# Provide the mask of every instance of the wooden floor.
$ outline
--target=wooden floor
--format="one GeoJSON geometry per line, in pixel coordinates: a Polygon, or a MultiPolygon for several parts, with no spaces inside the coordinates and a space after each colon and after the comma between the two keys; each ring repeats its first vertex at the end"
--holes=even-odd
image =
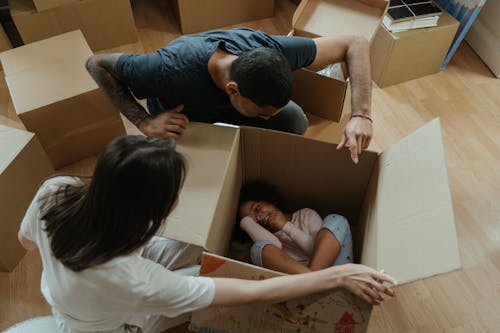
{"type": "MultiPolygon", "coordinates": [[[[445,71],[423,78],[383,89],[375,87],[373,95],[374,135],[373,149],[384,149],[435,117],[440,117],[443,134],[463,269],[402,286],[396,287],[397,297],[374,309],[369,326],[369,332],[395,332],[399,333],[434,332],[479,333],[500,331],[500,81],[495,79],[478,57],[464,42],[445,71]]],[[[40,294],[39,287],[41,267],[38,253],[28,253],[13,273],[0,273],[0,330],[32,316],[48,314],[50,310],[40,294]]],[[[179,29],[170,8],[164,6],[165,1],[137,0],[133,4],[140,42],[111,50],[118,52],[149,52],[179,36],[179,29]]],[[[286,0],[277,0],[276,16],[270,19],[244,24],[271,33],[286,34],[291,27],[290,23],[295,6],[286,0]]],[[[0,81],[0,123],[23,128],[15,115],[3,77],[0,81]]],[[[313,118],[307,135],[330,141],[338,141],[339,125],[313,118]]],[[[96,160],[92,158],[64,169],[75,173],[90,173],[96,160]]],[[[182,333],[186,329],[176,329],[182,333]]]]}

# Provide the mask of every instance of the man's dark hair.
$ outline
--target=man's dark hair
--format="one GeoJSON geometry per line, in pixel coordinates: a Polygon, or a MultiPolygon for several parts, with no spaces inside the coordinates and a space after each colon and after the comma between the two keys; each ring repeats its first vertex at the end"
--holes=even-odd
{"type": "Polygon", "coordinates": [[[248,98],[254,103],[259,106],[272,106],[278,108],[284,107],[290,101],[292,93],[292,70],[286,58],[277,50],[264,47],[260,47],[240,55],[232,64],[230,70],[230,80],[237,83],[242,96],[248,98]]]}
{"type": "Polygon", "coordinates": [[[98,162],[90,184],[79,186],[63,186],[55,193],[41,199],[46,201],[42,206],[42,218],[45,222],[45,229],[48,234],[53,254],[63,265],[74,271],[80,271],[93,266],[104,263],[118,256],[127,254],[143,245],[156,233],[171,210],[176,201],[185,176],[185,163],[182,155],[175,151],[175,140],[163,140],[140,136],[125,136],[116,139],[109,144],[98,162]]]}

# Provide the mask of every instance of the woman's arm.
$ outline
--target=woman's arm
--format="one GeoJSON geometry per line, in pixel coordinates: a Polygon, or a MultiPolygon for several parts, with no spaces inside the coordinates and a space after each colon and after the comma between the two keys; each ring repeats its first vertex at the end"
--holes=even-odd
{"type": "Polygon", "coordinates": [[[384,283],[395,285],[396,281],[391,277],[364,265],[352,264],[331,267],[320,271],[302,274],[282,276],[260,281],[254,281],[224,278],[214,278],[215,288],[215,296],[210,306],[233,306],[254,303],[275,303],[303,296],[336,288],[344,288],[373,305],[377,305],[384,300],[383,294],[393,297],[394,293],[391,288],[386,287],[384,283]]]}

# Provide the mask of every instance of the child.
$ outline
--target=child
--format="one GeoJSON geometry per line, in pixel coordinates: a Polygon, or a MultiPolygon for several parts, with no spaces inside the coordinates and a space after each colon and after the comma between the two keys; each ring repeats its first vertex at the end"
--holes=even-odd
{"type": "Polygon", "coordinates": [[[280,195],[274,186],[260,181],[256,181],[245,185],[242,189],[240,195],[239,214],[242,218],[240,224],[241,228],[250,236],[254,243],[251,249],[251,257],[254,264],[263,267],[288,273],[299,273],[318,270],[334,265],[340,265],[353,262],[352,241],[349,224],[345,217],[335,214],[328,215],[323,221],[315,210],[307,208],[300,209],[292,214],[284,214],[280,208],[280,195]]]}

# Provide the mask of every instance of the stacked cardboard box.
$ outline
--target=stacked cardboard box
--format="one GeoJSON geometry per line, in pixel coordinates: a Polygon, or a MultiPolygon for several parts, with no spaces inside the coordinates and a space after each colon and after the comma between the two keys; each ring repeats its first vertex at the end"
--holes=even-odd
{"type": "Polygon", "coordinates": [[[26,252],[17,240],[17,233],[22,219],[39,186],[46,177],[53,173],[53,169],[49,160],[35,135],[31,133],[6,126],[0,125],[0,271],[12,271],[26,252]]]}
{"type": "Polygon", "coordinates": [[[12,18],[25,44],[44,39],[78,29],[82,31],[91,48],[95,51],[113,47],[137,41],[137,32],[129,0],[34,0],[11,0],[10,5],[12,18]]]}
{"type": "Polygon", "coordinates": [[[389,32],[385,27],[381,26],[374,38],[371,48],[372,77],[379,87],[384,87],[432,74],[440,71],[442,64],[457,31],[459,24],[451,15],[444,11],[435,27],[430,27],[395,33],[389,32]]]}
{"type": "Polygon", "coordinates": [[[56,168],[75,162],[86,157],[100,153],[108,142],[118,136],[125,134],[124,126],[118,111],[105,96],[85,69],[84,63],[92,53],[80,30],[64,34],[3,52],[0,56],[10,94],[17,114],[27,129],[35,133],[56,168]]]}
{"type": "Polygon", "coordinates": [[[214,29],[248,21],[266,18],[274,15],[274,0],[175,0],[176,13],[179,20],[182,33],[186,34],[214,29]]]}

